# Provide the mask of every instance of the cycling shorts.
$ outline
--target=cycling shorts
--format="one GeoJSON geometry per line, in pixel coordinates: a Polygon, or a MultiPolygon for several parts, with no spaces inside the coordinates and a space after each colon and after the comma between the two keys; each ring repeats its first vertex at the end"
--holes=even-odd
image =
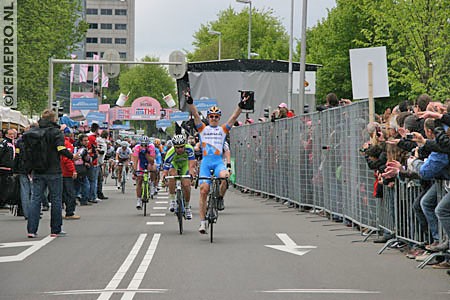
{"type": "MultiPolygon", "coordinates": [[[[210,171],[210,170],[214,170],[214,174],[215,176],[219,176],[220,172],[226,170],[228,170],[227,169],[221,157],[217,156],[204,156],[202,162],[201,160],[200,168],[200,172],[199,177],[207,177],[211,176],[210,171]]],[[[210,180],[201,179],[199,182],[200,184],[205,183],[211,184],[210,180]]]]}
{"type": "Polygon", "coordinates": [[[177,164],[172,162],[170,165],[170,169],[174,169],[178,171],[179,170],[182,172],[177,175],[189,175],[189,162],[187,161],[183,162],[185,163],[177,164]]]}

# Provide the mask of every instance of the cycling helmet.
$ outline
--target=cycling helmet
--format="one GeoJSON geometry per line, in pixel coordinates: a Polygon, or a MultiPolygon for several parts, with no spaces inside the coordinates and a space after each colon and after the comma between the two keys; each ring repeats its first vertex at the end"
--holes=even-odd
{"type": "Polygon", "coordinates": [[[207,112],[207,115],[214,114],[216,114],[221,116],[222,113],[220,109],[216,106],[212,106],[207,112]]]}
{"type": "Polygon", "coordinates": [[[172,147],[173,145],[172,140],[168,140],[166,144],[168,148],[172,147]]]}
{"type": "Polygon", "coordinates": [[[141,140],[141,144],[148,144],[150,140],[148,136],[143,136],[141,140]]]}
{"type": "Polygon", "coordinates": [[[160,139],[156,138],[154,140],[154,145],[156,146],[160,146],[161,142],[160,139]]]}
{"type": "Polygon", "coordinates": [[[186,141],[183,135],[179,134],[178,135],[174,135],[172,139],[172,142],[174,146],[181,146],[186,144],[186,141]]]}
{"type": "Polygon", "coordinates": [[[120,145],[122,142],[120,139],[117,139],[116,142],[116,144],[120,145]]]}
{"type": "Polygon", "coordinates": [[[125,141],[124,140],[121,144],[122,147],[129,147],[129,143],[125,141]]]}

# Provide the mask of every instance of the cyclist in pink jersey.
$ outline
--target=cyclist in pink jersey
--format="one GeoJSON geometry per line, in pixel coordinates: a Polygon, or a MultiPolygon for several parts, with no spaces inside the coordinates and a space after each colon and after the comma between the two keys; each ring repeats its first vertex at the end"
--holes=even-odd
{"type": "MultiPolygon", "coordinates": [[[[146,135],[142,139],[140,144],[136,145],[133,149],[132,159],[133,163],[133,172],[136,177],[136,192],[137,200],[136,207],[138,210],[142,209],[142,202],[141,197],[142,193],[142,189],[143,173],[139,172],[136,173],[136,171],[148,170],[150,171],[156,171],[155,158],[155,149],[154,145],[149,143],[149,139],[146,135]]],[[[155,176],[155,172],[150,173],[150,175],[152,182],[155,176]]]]}

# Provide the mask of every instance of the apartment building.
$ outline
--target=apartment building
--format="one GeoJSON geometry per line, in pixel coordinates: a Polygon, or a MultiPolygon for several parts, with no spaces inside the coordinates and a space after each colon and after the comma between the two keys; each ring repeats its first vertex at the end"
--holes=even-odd
{"type": "Polygon", "coordinates": [[[92,58],[94,54],[99,54],[102,56],[105,51],[109,49],[116,49],[119,53],[121,59],[132,61],[135,57],[135,0],[85,0],[85,17],[89,27],[86,37],[85,44],[85,58],[92,58]]]}

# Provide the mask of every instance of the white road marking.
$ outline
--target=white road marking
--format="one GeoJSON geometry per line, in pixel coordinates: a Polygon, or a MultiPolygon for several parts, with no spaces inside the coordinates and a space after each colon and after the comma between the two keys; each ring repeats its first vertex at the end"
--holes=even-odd
{"type": "Polygon", "coordinates": [[[167,210],[167,207],[153,207],[154,210],[167,210]]]}
{"type": "Polygon", "coordinates": [[[168,291],[167,289],[138,289],[134,290],[124,289],[115,289],[111,290],[107,289],[94,289],[90,290],[76,290],[62,291],[58,291],[46,292],[46,294],[59,295],[72,295],[93,294],[103,294],[104,292],[113,293],[123,293],[132,291],[138,293],[164,293],[168,291]]]}
{"type": "MultiPolygon", "coordinates": [[[[127,257],[122,264],[119,269],[108,284],[105,290],[115,290],[119,285],[122,280],[131,266],[143,244],[148,234],[140,234],[136,242],[127,257]]],[[[108,300],[113,295],[114,291],[109,291],[107,292],[102,292],[98,299],[99,300],[108,300]]]]}
{"type": "Polygon", "coordinates": [[[155,201],[155,204],[168,204],[168,201],[155,201]]]}
{"type": "Polygon", "coordinates": [[[166,216],[166,213],[154,213],[150,214],[150,217],[162,217],[166,216]]]}
{"type": "Polygon", "coordinates": [[[117,289],[117,288],[133,263],[141,248],[148,234],[140,234],[136,242],[127,257],[109,283],[105,289],[76,290],[44,292],[47,294],[58,295],[76,295],[99,294],[101,295],[96,299],[109,300],[114,293],[123,294],[122,299],[132,300],[136,293],[153,294],[159,294],[167,292],[167,289],[138,289],[146,272],[151,262],[159,241],[161,234],[154,234],[153,238],[149,246],[147,251],[127,289],[117,289]]]}
{"type": "Polygon", "coordinates": [[[302,249],[314,249],[318,247],[314,246],[298,246],[287,234],[283,233],[276,233],[277,237],[285,244],[283,245],[264,245],[267,247],[282,251],[301,256],[309,252],[311,250],[299,250],[302,249]]]}
{"type": "Polygon", "coordinates": [[[308,294],[306,293],[323,294],[378,294],[382,292],[378,291],[369,291],[353,289],[278,289],[274,290],[262,291],[264,293],[303,293],[308,294]]]}
{"type": "Polygon", "coordinates": [[[145,224],[150,225],[164,225],[164,222],[148,222],[145,224]]]}
{"type": "Polygon", "coordinates": [[[132,300],[135,294],[136,294],[135,290],[139,289],[139,287],[149,266],[151,262],[157,247],[161,234],[154,234],[153,238],[144,257],[135,274],[133,278],[127,288],[131,292],[125,292],[121,299],[124,300],[132,300]]]}
{"type": "Polygon", "coordinates": [[[0,244],[0,248],[7,248],[16,247],[31,246],[20,253],[16,255],[13,255],[0,257],[0,263],[4,262],[8,262],[21,261],[23,260],[47,244],[55,239],[55,237],[48,236],[43,239],[38,241],[17,242],[9,243],[4,243],[0,244]]]}
{"type": "Polygon", "coordinates": [[[168,199],[169,198],[167,194],[167,196],[165,196],[158,194],[157,197],[159,199],[168,199]]]}

